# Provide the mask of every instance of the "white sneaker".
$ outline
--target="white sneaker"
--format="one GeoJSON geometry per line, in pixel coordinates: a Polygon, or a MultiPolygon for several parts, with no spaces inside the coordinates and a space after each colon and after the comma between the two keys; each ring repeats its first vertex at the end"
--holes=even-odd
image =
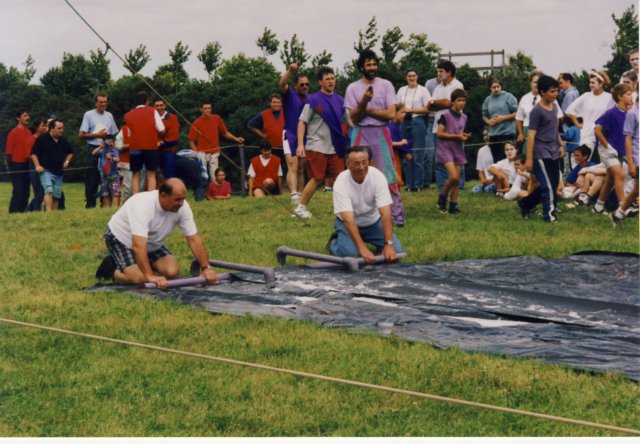
{"type": "Polygon", "coordinates": [[[581,193],[578,197],[578,200],[580,204],[584,205],[588,205],[590,202],[589,196],[585,193],[581,193]]]}
{"type": "Polygon", "coordinates": [[[305,208],[298,206],[294,211],[295,216],[296,216],[303,219],[307,219],[312,218],[312,213],[305,208]]]}
{"type": "Polygon", "coordinates": [[[300,193],[291,193],[291,201],[292,205],[298,205],[301,198],[301,197],[300,193]]]}

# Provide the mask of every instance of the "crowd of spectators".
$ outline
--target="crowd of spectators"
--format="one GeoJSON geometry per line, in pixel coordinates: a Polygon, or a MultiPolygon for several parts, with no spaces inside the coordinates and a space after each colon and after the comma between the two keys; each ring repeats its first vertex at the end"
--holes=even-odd
{"type": "MultiPolygon", "coordinates": [[[[561,73],[553,78],[538,70],[529,74],[530,91],[519,99],[504,89],[500,78],[491,77],[487,83],[488,93],[479,116],[465,115],[465,87],[455,76],[456,66],[448,60],[439,60],[436,67],[437,76],[421,84],[417,70],[406,70],[406,84],[395,91],[391,83],[377,75],[377,56],[372,51],[362,53],[358,63],[363,78],[349,85],[344,98],[334,92],[336,80],[332,68],[322,67],[316,79],[321,90],[310,95],[310,77],[299,74],[297,64],[289,65],[268,100],[268,106],[247,122],[248,130],[262,139],[248,162],[246,187],[251,198],[289,193],[295,215],[302,218],[312,217],[307,205],[318,187],[330,192],[335,177],[345,169],[344,154],[347,146],[366,146],[373,165],[386,176],[392,199],[392,218],[394,226],[403,226],[405,221],[400,189],[413,193],[430,188],[434,180],[438,189],[437,210],[451,214],[459,213],[459,192],[464,186],[465,144],[469,139],[468,120],[481,118],[485,125],[483,136],[485,144],[477,150],[478,184],[471,190],[518,202],[522,216],[527,218],[541,202],[544,221],[557,221],[557,198],[569,199],[567,206],[592,205],[594,213],[608,212],[614,224],[637,212],[638,112],[638,49],[628,54],[631,67],[614,85],[605,71],[589,72],[589,90],[580,94],[570,73],[561,73]]],[[[228,200],[234,192],[221,165],[221,137],[240,147],[246,140],[231,133],[209,99],[200,101],[200,115],[188,128],[189,147],[179,147],[180,124],[175,114],[168,111],[163,98],[150,102],[145,91],[137,94],[134,108],[128,112],[119,128],[109,110],[107,93],[99,92],[95,97],[95,108],[83,114],[79,137],[87,147],[71,147],[64,136],[64,123],[57,118],[37,119],[32,126],[28,109],[16,114],[17,126],[8,134],[5,153],[12,184],[9,212],[64,209],[63,174],[73,161],[74,151],[86,149],[85,208],[118,206],[139,191],[157,189],[165,180],[179,176],[195,193],[196,200],[228,200]]]]}

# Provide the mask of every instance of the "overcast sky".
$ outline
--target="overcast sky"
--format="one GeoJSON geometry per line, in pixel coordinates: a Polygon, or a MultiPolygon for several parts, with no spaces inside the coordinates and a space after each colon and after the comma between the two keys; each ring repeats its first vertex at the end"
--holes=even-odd
{"type": "MultiPolygon", "coordinates": [[[[264,2],[244,0],[186,0],[181,2],[166,0],[69,0],[91,25],[122,55],[142,44],[147,47],[151,60],[142,72],[150,76],[159,65],[170,62],[168,51],[180,40],[192,50],[191,60],[184,66],[192,77],[205,78],[207,74],[196,56],[208,42],[217,41],[221,43],[224,59],[242,51],[249,56],[261,55],[255,43],[265,26],[274,31],[281,42],[296,33],[312,56],[325,49],[334,55],[333,65],[340,68],[355,56],[353,45],[360,30],[364,30],[371,17],[376,16],[380,33],[398,25],[407,37],[411,33],[426,33],[430,42],[437,43],[444,52],[474,52],[504,49],[508,55],[521,50],[532,57],[537,67],[552,75],[562,72],[602,67],[610,58],[615,29],[611,14],[618,16],[635,1],[631,0],[454,0],[443,1],[423,0],[273,0],[264,2]]],[[[0,62],[23,69],[23,63],[30,53],[36,62],[36,81],[51,67],[59,65],[64,52],[88,55],[90,50],[104,47],[102,43],[62,0],[0,0],[2,11],[0,22],[0,62]]],[[[112,78],[118,78],[126,73],[119,61],[110,53],[112,78]]],[[[284,68],[277,54],[270,59],[279,70],[284,68]]],[[[478,65],[490,63],[487,59],[466,60],[478,65]]]]}

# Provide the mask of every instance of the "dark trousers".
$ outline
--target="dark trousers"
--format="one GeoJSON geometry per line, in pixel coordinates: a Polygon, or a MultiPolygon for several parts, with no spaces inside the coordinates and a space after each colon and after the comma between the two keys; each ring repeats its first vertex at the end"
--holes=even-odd
{"type": "Polygon", "coordinates": [[[534,162],[534,173],[540,185],[528,196],[522,199],[520,204],[521,208],[528,212],[532,210],[540,203],[542,203],[543,209],[543,221],[550,222],[557,220],[556,210],[557,208],[557,195],[556,191],[560,180],[560,172],[557,160],[553,159],[536,159],[534,162]]]}
{"type": "Polygon", "coordinates": [[[176,177],[176,151],[166,150],[168,151],[160,151],[159,154],[160,165],[164,180],[171,178],[176,177]]]}
{"type": "Polygon", "coordinates": [[[33,192],[33,197],[28,206],[26,211],[41,211],[43,202],[44,192],[40,179],[40,175],[35,171],[35,167],[31,161],[29,165],[30,170],[29,177],[31,185],[33,192]]]}
{"type": "Polygon", "coordinates": [[[91,154],[91,152],[97,147],[89,145],[87,153],[87,164],[88,168],[85,173],[85,208],[95,208],[97,199],[98,189],[101,182],[100,173],[98,169],[98,157],[91,154]]]}
{"type": "Polygon", "coordinates": [[[9,168],[12,185],[12,194],[9,207],[9,213],[25,212],[27,208],[29,196],[29,188],[30,184],[29,177],[29,162],[15,162],[9,161],[9,168]]]}

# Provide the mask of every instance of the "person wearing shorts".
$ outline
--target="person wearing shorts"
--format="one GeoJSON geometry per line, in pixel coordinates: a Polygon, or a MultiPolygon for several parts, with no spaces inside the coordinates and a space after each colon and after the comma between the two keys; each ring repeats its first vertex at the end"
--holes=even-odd
{"type": "Polygon", "coordinates": [[[186,200],[186,186],[180,179],[172,178],[165,181],[158,190],[143,192],[133,195],[111,218],[103,236],[109,253],[96,272],[96,277],[102,279],[115,279],[118,283],[139,284],[148,282],[155,283],[158,288],[167,288],[167,279],[179,277],[178,261],[163,243],[177,225],[186,238],[188,245],[200,267],[201,275],[211,284],[217,281],[216,273],[209,268],[209,259],[202,240],[197,231],[192,211],[186,200]]]}
{"type": "Polygon", "coordinates": [[[31,154],[31,158],[34,164],[36,170],[40,175],[40,180],[44,190],[44,202],[46,211],[58,210],[59,206],[59,202],[62,196],[62,177],[64,169],[68,167],[73,156],[73,149],[67,140],[63,137],[64,129],[64,125],[62,121],[58,119],[53,119],[48,123],[49,132],[37,138],[34,144],[31,154]]]}
{"type": "Polygon", "coordinates": [[[299,68],[298,63],[292,63],[282,75],[279,81],[279,87],[282,97],[283,110],[285,123],[282,135],[283,139],[282,146],[287,167],[286,182],[291,194],[291,203],[295,205],[299,203],[304,186],[304,162],[298,158],[296,153],[297,143],[297,130],[299,117],[303,107],[307,100],[310,84],[308,77],[303,74],[296,74],[299,68]],[[293,78],[294,82],[292,87],[289,86],[289,81],[293,78]]]}
{"type": "Polygon", "coordinates": [[[448,177],[438,197],[437,208],[442,213],[459,214],[458,201],[462,168],[467,162],[463,144],[470,138],[471,134],[465,131],[467,116],[462,112],[466,104],[466,92],[462,89],[456,89],[451,94],[452,107],[442,113],[437,122],[436,137],[436,162],[443,165],[447,172],[448,177]],[[447,211],[447,198],[450,198],[449,207],[447,211]]]}
{"type": "Polygon", "coordinates": [[[165,132],[165,126],[158,112],[153,107],[149,106],[148,96],[145,91],[141,91],[136,94],[135,103],[136,107],[124,116],[126,124],[129,130],[130,158],[130,164],[132,175],[131,194],[140,193],[140,178],[142,167],[146,168],[146,178],[148,190],[156,189],[156,173],[159,163],[158,145],[165,132]]]}
{"type": "Polygon", "coordinates": [[[313,216],[307,209],[307,205],[318,187],[327,177],[334,178],[344,170],[344,150],[349,143],[342,129],[342,123],[350,124],[350,118],[349,113],[344,106],[344,98],[334,93],[336,82],[336,78],[333,69],[329,67],[321,67],[318,71],[317,77],[320,85],[320,91],[308,97],[299,119],[297,138],[297,153],[300,158],[306,158],[307,171],[310,178],[303,190],[301,199],[294,212],[298,217],[309,218],[313,216]]]}

